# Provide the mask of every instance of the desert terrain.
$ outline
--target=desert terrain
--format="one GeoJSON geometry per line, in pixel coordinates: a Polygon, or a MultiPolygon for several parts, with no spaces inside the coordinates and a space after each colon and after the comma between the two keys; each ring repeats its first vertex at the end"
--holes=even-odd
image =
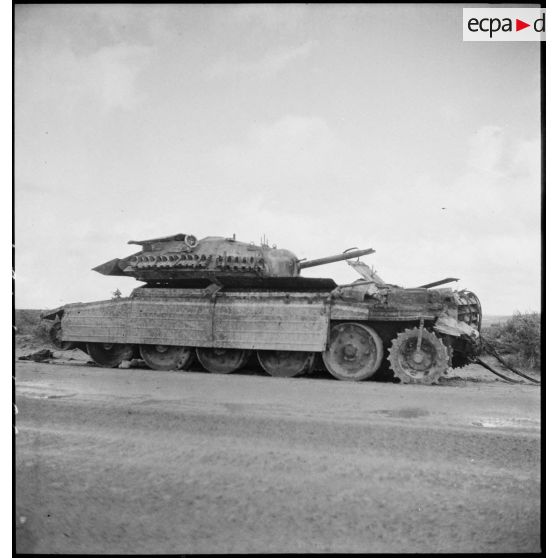
{"type": "Polygon", "coordinates": [[[255,369],[229,375],[194,372],[157,372],[143,368],[105,369],[87,364],[88,356],[77,350],[60,353],[50,363],[16,362],[16,550],[25,553],[187,553],[370,552],[528,552],[540,551],[540,387],[526,384],[510,385],[474,366],[453,371],[436,386],[403,385],[370,381],[358,383],[340,382],[320,373],[300,378],[272,378],[255,369]]]}

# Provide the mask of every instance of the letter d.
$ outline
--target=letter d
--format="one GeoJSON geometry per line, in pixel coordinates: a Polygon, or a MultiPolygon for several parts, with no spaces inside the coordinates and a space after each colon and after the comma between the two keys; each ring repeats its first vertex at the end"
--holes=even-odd
{"type": "Polygon", "coordinates": [[[534,30],[538,32],[545,32],[545,13],[543,13],[541,18],[540,18],[536,20],[535,21],[533,25],[534,30]]]}

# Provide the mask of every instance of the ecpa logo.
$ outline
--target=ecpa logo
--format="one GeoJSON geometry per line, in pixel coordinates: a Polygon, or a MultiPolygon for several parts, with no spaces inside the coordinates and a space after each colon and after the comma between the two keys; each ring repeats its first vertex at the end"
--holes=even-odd
{"type": "Polygon", "coordinates": [[[545,25],[546,10],[542,8],[463,8],[463,41],[539,41],[546,40],[545,25]]]}

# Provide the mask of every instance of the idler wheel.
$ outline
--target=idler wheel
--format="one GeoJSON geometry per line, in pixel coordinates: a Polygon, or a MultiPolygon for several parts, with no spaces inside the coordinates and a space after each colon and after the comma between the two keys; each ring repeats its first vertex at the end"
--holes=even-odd
{"type": "Polygon", "coordinates": [[[450,357],[446,345],[432,332],[423,328],[420,348],[418,348],[419,328],[405,329],[392,341],[388,358],[391,368],[402,383],[432,384],[438,381],[441,375],[450,368],[450,357]]]}
{"type": "Polygon", "coordinates": [[[163,345],[141,345],[139,350],[141,357],[150,368],[156,370],[174,370],[187,369],[191,363],[194,357],[194,353],[193,349],[187,347],[163,345]]]}
{"type": "Polygon", "coordinates": [[[284,377],[294,377],[301,374],[307,370],[311,370],[314,360],[314,353],[297,351],[265,350],[258,350],[257,355],[258,359],[263,369],[271,376],[284,377]]]}
{"type": "Polygon", "coordinates": [[[62,341],[62,330],[60,321],[56,321],[52,326],[48,332],[50,340],[55,347],[61,350],[70,350],[76,347],[78,345],[74,342],[68,341],[62,341]]]}
{"type": "Polygon", "coordinates": [[[231,373],[243,367],[247,363],[249,356],[249,351],[237,349],[209,348],[197,348],[196,352],[198,359],[207,372],[225,374],[231,373]]]}
{"type": "Polygon", "coordinates": [[[96,363],[104,367],[115,368],[124,360],[132,360],[134,351],[132,345],[127,344],[97,343],[87,343],[87,352],[96,363]]]}
{"type": "Polygon", "coordinates": [[[337,379],[349,381],[359,381],[367,379],[373,376],[380,366],[383,356],[383,344],[380,337],[372,327],[360,323],[346,322],[331,327],[329,347],[322,354],[324,363],[328,371],[337,379]]]}

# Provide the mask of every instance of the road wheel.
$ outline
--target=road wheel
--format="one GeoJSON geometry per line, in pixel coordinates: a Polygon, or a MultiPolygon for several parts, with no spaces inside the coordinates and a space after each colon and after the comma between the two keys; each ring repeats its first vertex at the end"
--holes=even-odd
{"type": "Polygon", "coordinates": [[[329,348],[322,353],[324,363],[329,372],[335,377],[341,380],[354,381],[359,381],[367,379],[373,376],[380,366],[383,356],[383,344],[380,337],[372,327],[364,324],[353,322],[347,322],[331,327],[329,348]]]}
{"type": "Polygon", "coordinates": [[[231,373],[245,366],[248,360],[250,352],[246,350],[217,348],[197,348],[196,353],[199,361],[207,372],[226,374],[231,373]]]}
{"type": "Polygon", "coordinates": [[[450,360],[448,351],[441,339],[433,333],[423,328],[420,348],[418,348],[420,328],[411,328],[399,333],[393,341],[389,350],[388,362],[396,377],[400,379],[402,383],[432,384],[438,381],[441,375],[450,368],[450,360]]]}
{"type": "Polygon", "coordinates": [[[67,341],[63,341],[61,338],[62,334],[61,321],[56,321],[52,326],[49,331],[49,337],[53,345],[60,350],[69,350],[73,349],[77,346],[75,342],[67,341]]]}
{"type": "Polygon", "coordinates": [[[309,352],[293,351],[269,350],[259,350],[257,353],[258,359],[263,369],[271,376],[284,377],[294,377],[301,374],[307,370],[311,370],[314,359],[314,353],[309,352]]]}
{"type": "Polygon", "coordinates": [[[133,346],[128,344],[94,343],[87,343],[87,352],[95,362],[101,366],[111,368],[115,368],[124,360],[131,360],[133,357],[133,346]]]}
{"type": "Polygon", "coordinates": [[[191,363],[194,357],[194,350],[189,347],[161,345],[141,345],[139,350],[141,357],[150,368],[156,370],[172,370],[187,369],[191,363]]]}

